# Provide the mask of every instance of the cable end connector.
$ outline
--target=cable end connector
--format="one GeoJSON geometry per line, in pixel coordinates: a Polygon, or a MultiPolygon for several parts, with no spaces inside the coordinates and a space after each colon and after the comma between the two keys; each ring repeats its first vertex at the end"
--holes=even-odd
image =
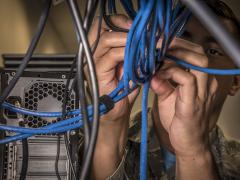
{"type": "Polygon", "coordinates": [[[113,109],[114,108],[114,104],[115,104],[113,99],[109,96],[108,95],[104,95],[100,97],[99,100],[100,104],[103,104],[106,108],[106,113],[113,109]]]}

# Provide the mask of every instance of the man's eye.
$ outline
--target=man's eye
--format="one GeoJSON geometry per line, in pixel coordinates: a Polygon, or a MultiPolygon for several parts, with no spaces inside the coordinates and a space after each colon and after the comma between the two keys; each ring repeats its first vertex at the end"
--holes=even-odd
{"type": "Polygon", "coordinates": [[[222,52],[216,49],[210,48],[206,50],[206,52],[208,55],[215,56],[221,56],[224,54],[222,52]]]}

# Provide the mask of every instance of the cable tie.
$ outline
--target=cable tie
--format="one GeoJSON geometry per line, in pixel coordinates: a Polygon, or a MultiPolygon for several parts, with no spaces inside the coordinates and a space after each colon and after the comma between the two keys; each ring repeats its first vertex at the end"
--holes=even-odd
{"type": "Polygon", "coordinates": [[[103,104],[106,108],[106,112],[108,112],[112,109],[114,108],[114,104],[115,104],[113,99],[109,96],[108,95],[104,95],[100,97],[99,100],[100,104],[103,104]]]}

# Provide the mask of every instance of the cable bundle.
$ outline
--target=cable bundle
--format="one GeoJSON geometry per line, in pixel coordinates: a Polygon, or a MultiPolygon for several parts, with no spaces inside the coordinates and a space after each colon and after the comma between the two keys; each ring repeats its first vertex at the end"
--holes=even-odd
{"type": "Polygon", "coordinates": [[[155,72],[161,65],[167,49],[171,41],[184,25],[190,15],[189,11],[179,6],[182,6],[178,3],[176,7],[173,7],[173,2],[168,0],[168,1],[157,1],[140,1],[139,10],[134,20],[131,28],[129,32],[126,46],[124,66],[124,74],[123,79],[124,83],[125,91],[128,91],[129,87],[129,82],[131,81],[135,84],[144,84],[143,90],[142,103],[142,112],[141,135],[140,158],[140,179],[147,179],[147,132],[148,127],[147,123],[148,105],[148,94],[150,85],[150,81],[155,72]],[[157,47],[157,43],[161,36],[163,37],[162,48],[158,51],[156,51],[157,47]]]}
{"type": "MultiPolygon", "coordinates": [[[[172,0],[138,0],[138,10],[135,10],[132,1],[128,0],[122,0],[120,1],[129,17],[133,19],[133,23],[129,32],[112,24],[107,13],[116,14],[117,10],[115,0],[100,0],[100,15],[98,37],[95,42],[94,47],[91,49],[87,40],[87,35],[98,5],[98,0],[89,0],[87,3],[84,17],[82,18],[75,0],[68,0],[67,2],[75,24],[76,33],[79,40],[79,48],[75,62],[73,62],[72,69],[77,65],[77,74],[73,84],[77,83],[81,108],[66,112],[66,100],[64,103],[62,112],[37,112],[22,108],[16,107],[4,101],[14,86],[24,70],[32,55],[45,25],[51,4],[51,0],[47,0],[45,8],[41,17],[38,30],[21,65],[14,78],[9,85],[4,91],[0,98],[0,104],[4,108],[17,113],[42,117],[59,117],[63,120],[40,128],[31,128],[0,125],[0,130],[14,132],[17,134],[0,140],[0,144],[3,144],[27,138],[39,134],[65,133],[73,129],[77,129],[83,127],[85,136],[84,154],[82,172],[80,176],[82,180],[86,178],[93,151],[95,146],[98,129],[99,115],[103,115],[113,108],[113,105],[125,97],[140,85],[144,84],[142,102],[142,123],[141,138],[140,179],[146,179],[147,177],[147,114],[147,104],[149,87],[151,78],[157,70],[161,67],[164,58],[168,58],[183,66],[207,73],[227,75],[240,74],[240,69],[228,70],[221,70],[196,67],[166,53],[169,45],[175,36],[180,36],[190,15],[190,11],[183,6],[180,2],[175,2],[172,0]],[[97,46],[100,34],[102,17],[111,29],[115,31],[119,31],[128,32],[127,44],[126,45],[124,63],[124,72],[123,77],[118,86],[113,92],[99,99],[105,100],[99,103],[98,88],[92,54],[95,50],[97,46]],[[85,62],[88,66],[89,70],[90,83],[92,88],[92,105],[87,106],[85,97],[84,76],[83,69],[85,62]],[[157,43],[161,36],[163,39],[161,49],[157,49],[157,43]],[[73,118],[65,118],[71,116],[73,118]]],[[[68,80],[65,93],[65,100],[69,91],[70,80],[68,80]]],[[[71,168],[74,173],[74,167],[71,168]]]]}

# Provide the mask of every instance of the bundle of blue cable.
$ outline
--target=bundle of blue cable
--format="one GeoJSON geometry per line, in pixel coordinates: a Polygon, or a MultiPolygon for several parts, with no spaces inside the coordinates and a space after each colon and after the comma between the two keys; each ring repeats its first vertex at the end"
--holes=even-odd
{"type": "Polygon", "coordinates": [[[143,84],[142,107],[141,137],[140,154],[140,179],[147,179],[147,138],[147,134],[148,124],[147,120],[148,98],[148,94],[150,85],[150,81],[156,70],[165,56],[166,51],[171,41],[176,34],[181,28],[186,21],[190,14],[188,10],[185,9],[180,12],[180,7],[179,3],[174,9],[173,6],[172,1],[161,1],[140,1],[139,10],[134,20],[131,28],[129,32],[127,41],[126,46],[124,64],[124,74],[123,76],[125,92],[132,88],[129,86],[129,82],[133,82],[133,84],[143,84]],[[163,39],[162,48],[156,51],[157,42],[162,35],[163,39]]]}
{"type": "MultiPolygon", "coordinates": [[[[140,165],[140,179],[142,180],[147,179],[147,125],[148,93],[150,85],[150,81],[155,72],[160,68],[164,58],[168,58],[185,67],[193,69],[211,74],[228,75],[240,74],[240,69],[227,70],[203,68],[191,65],[175,57],[166,54],[169,45],[175,36],[177,36],[182,33],[183,28],[187,21],[191,13],[179,3],[175,4],[173,0],[153,0],[149,1],[145,0],[138,0],[138,11],[134,10],[132,1],[126,0],[121,0],[122,5],[126,11],[133,20],[133,23],[129,31],[125,50],[124,67],[124,74],[116,89],[107,95],[116,103],[125,97],[140,85],[143,85],[142,110],[141,136],[140,165]],[[157,48],[157,43],[161,36],[163,39],[161,49],[157,48]]],[[[67,112],[67,116],[73,116],[70,118],[39,128],[30,128],[0,125],[0,130],[14,132],[17,134],[0,140],[0,144],[3,144],[27,138],[39,134],[63,133],[83,126],[81,110],[79,108],[71,111],[67,112]]],[[[62,112],[38,112],[16,107],[15,106],[5,102],[2,106],[4,108],[17,113],[42,117],[62,117],[62,112]]],[[[109,0],[108,4],[109,12],[116,13],[115,0],[109,0]]],[[[108,112],[107,107],[103,104],[99,106],[100,116],[108,112]]],[[[87,107],[89,117],[89,121],[92,121],[93,115],[93,108],[91,105],[87,107]]]]}

